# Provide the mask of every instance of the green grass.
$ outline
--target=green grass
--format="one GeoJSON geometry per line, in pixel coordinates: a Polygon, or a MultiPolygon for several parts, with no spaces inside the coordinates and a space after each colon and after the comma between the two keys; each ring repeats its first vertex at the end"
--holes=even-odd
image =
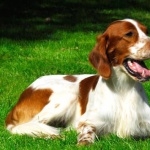
{"type": "MultiPolygon", "coordinates": [[[[17,15],[20,13],[7,14],[7,17],[2,16],[2,20],[0,24],[1,29],[0,32],[0,96],[1,94],[0,103],[0,149],[5,150],[32,150],[36,149],[40,150],[44,149],[55,150],[63,149],[64,150],[80,149],[101,150],[147,150],[150,148],[150,139],[142,140],[136,140],[131,138],[127,139],[121,139],[114,135],[109,135],[101,137],[93,144],[89,146],[81,147],[77,146],[76,132],[72,131],[67,132],[62,130],[62,139],[51,140],[51,139],[34,138],[27,136],[12,135],[5,129],[4,122],[6,116],[9,110],[13,107],[22,91],[31,83],[40,76],[50,74],[73,74],[96,73],[89,63],[88,60],[88,55],[94,46],[97,34],[103,32],[107,25],[113,20],[127,18],[133,18],[138,20],[147,26],[150,26],[150,13],[146,5],[144,7],[143,3],[137,3],[134,8],[125,3],[123,8],[120,3],[114,3],[113,6],[107,3],[103,3],[98,7],[98,3],[94,2],[89,4],[87,0],[85,4],[80,2],[69,3],[65,2],[61,3],[58,1],[51,4],[44,3],[39,6],[34,8],[34,12],[33,14],[30,7],[27,11],[23,11],[21,15],[17,15]],[[45,24],[44,19],[50,15],[52,21],[45,24]]],[[[148,81],[144,86],[149,97],[150,97],[150,84],[148,81]]],[[[146,63],[150,68],[150,61],[146,63]]],[[[3,7],[4,13],[7,9],[3,7]]],[[[21,9],[17,11],[21,11],[21,9]]]]}

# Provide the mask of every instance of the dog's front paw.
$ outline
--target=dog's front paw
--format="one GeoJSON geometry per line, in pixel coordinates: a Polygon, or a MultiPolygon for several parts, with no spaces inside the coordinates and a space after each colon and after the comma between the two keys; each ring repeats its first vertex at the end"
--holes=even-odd
{"type": "Polygon", "coordinates": [[[78,128],[79,133],[78,138],[78,145],[88,145],[92,143],[94,143],[95,137],[96,133],[95,135],[96,130],[95,127],[91,126],[93,125],[86,124],[82,123],[84,124],[80,124],[78,128]]]}
{"type": "Polygon", "coordinates": [[[78,144],[76,145],[88,145],[95,142],[94,141],[92,138],[88,137],[83,137],[85,138],[82,138],[78,140],[78,144]]]}

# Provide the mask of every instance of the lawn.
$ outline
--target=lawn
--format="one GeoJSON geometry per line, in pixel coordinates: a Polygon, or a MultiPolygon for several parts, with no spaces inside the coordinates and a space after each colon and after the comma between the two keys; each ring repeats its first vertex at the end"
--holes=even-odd
{"type": "MultiPolygon", "coordinates": [[[[76,145],[77,141],[76,138],[77,134],[74,130],[68,131],[62,130],[62,138],[53,140],[50,139],[34,138],[24,135],[25,136],[12,135],[5,129],[4,122],[6,116],[8,112],[14,105],[17,101],[20,94],[27,86],[40,76],[50,74],[82,74],[97,73],[88,62],[88,55],[94,46],[97,34],[101,34],[110,22],[117,19],[129,18],[133,18],[138,20],[149,27],[150,25],[150,13],[148,7],[149,3],[142,3],[129,0],[126,2],[114,1],[110,5],[109,0],[103,3],[96,1],[91,2],[87,0],[84,2],[67,0],[63,2],[58,1],[49,3],[46,0],[40,3],[40,2],[35,5],[23,5],[19,4],[15,7],[11,7],[11,3],[6,8],[7,3],[0,3],[1,12],[0,31],[0,93],[1,97],[0,102],[0,149],[5,150],[34,150],[36,149],[41,150],[45,149],[54,150],[70,150],[74,149],[93,150],[146,150],[150,149],[150,139],[140,140],[136,140],[131,138],[125,139],[121,139],[114,135],[108,135],[101,137],[93,144],[89,146],[81,147],[76,145]]],[[[149,97],[150,97],[150,82],[146,82],[144,86],[149,97]]],[[[150,63],[148,60],[147,63],[150,69],[150,63]]]]}

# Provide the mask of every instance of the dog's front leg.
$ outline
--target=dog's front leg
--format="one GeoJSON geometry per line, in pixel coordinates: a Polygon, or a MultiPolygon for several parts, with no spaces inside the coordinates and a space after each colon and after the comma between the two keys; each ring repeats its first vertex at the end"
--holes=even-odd
{"type": "Polygon", "coordinates": [[[96,127],[92,124],[87,123],[85,122],[81,122],[83,123],[79,123],[77,130],[79,134],[78,137],[78,145],[87,145],[91,143],[95,143],[94,142],[96,135],[96,127]]]}

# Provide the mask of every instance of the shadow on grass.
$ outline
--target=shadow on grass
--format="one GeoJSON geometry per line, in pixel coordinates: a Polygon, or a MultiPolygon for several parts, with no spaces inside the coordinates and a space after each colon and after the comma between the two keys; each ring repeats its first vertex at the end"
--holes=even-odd
{"type": "MultiPolygon", "coordinates": [[[[0,3],[0,15],[1,19],[0,24],[0,37],[5,38],[24,40],[37,40],[44,39],[59,40],[59,37],[54,37],[54,33],[61,30],[71,32],[77,31],[90,32],[92,31],[97,32],[104,29],[111,21],[118,19],[122,19],[126,17],[126,16],[130,16],[130,9],[134,7],[135,8],[141,8],[141,3],[134,0],[121,1],[117,0],[107,0],[100,2],[97,0],[89,1],[91,0],[80,1],[82,0],[64,0],[66,1],[57,0],[50,1],[45,0],[41,1],[31,0],[33,1],[25,0],[20,1],[16,0],[8,1],[10,0],[5,0],[0,3]],[[122,12],[117,11],[119,8],[122,12]]],[[[145,8],[149,9],[146,6],[145,8]]]]}

